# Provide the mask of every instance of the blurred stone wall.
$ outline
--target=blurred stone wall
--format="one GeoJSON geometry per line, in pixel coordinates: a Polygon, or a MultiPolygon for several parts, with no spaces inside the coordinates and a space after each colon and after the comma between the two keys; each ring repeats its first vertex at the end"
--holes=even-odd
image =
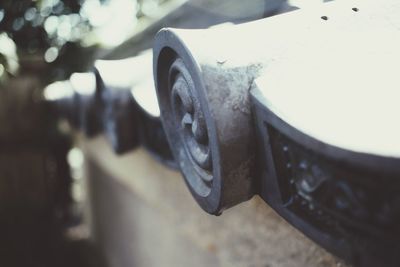
{"type": "Polygon", "coordinates": [[[348,266],[309,240],[283,220],[258,197],[226,211],[219,217],[208,215],[199,208],[188,191],[180,174],[163,166],[157,162],[142,148],[126,155],[118,157],[112,153],[103,138],[98,138],[92,141],[85,141],[85,152],[88,157],[87,167],[89,176],[88,183],[93,238],[101,247],[108,261],[110,267],[195,266],[302,267],[348,266]]]}

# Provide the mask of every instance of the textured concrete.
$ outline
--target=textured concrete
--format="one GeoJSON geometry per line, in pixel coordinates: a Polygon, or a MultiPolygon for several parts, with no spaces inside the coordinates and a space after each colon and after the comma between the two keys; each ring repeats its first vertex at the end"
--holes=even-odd
{"type": "Polygon", "coordinates": [[[114,156],[102,137],[85,143],[85,150],[90,160],[88,168],[90,174],[89,185],[92,207],[91,221],[95,240],[102,246],[111,267],[148,266],[223,266],[282,267],[347,266],[313,243],[279,217],[258,197],[226,211],[219,217],[208,215],[199,208],[188,191],[180,174],[165,167],[153,160],[147,152],[141,149],[120,157],[114,156]]]}

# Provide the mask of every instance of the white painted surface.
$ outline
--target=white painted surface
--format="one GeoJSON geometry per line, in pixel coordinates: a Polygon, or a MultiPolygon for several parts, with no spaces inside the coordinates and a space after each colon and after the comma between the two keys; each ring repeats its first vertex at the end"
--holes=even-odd
{"type": "Polygon", "coordinates": [[[288,14],[286,23],[295,24],[296,34],[292,36],[290,45],[284,44],[288,48],[266,67],[265,72],[256,82],[264,95],[267,106],[280,117],[305,133],[329,144],[355,151],[376,154],[391,157],[400,157],[400,126],[399,122],[400,110],[399,100],[400,96],[400,3],[393,1],[339,1],[321,5],[292,17],[288,14]],[[327,16],[328,20],[319,19],[322,15],[327,16]],[[358,8],[358,12],[352,11],[353,7],[358,8]]]}
{"type": "Polygon", "coordinates": [[[132,95],[134,96],[136,102],[150,115],[154,117],[160,117],[160,112],[153,79],[152,53],[151,50],[146,50],[137,56],[120,60],[96,60],[95,65],[100,74],[107,83],[107,84],[116,88],[131,88],[132,95]]]}

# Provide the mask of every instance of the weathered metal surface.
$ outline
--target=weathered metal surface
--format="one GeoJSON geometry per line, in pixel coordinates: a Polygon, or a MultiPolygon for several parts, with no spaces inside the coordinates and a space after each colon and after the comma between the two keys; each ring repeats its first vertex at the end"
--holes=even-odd
{"type": "Polygon", "coordinates": [[[400,110],[393,100],[398,98],[397,88],[400,84],[396,69],[399,58],[399,19],[400,5],[395,1],[380,3],[373,1],[335,1],[306,9],[236,26],[223,26],[205,30],[163,29],[156,35],[154,50],[154,72],[162,119],[173,152],[193,196],[205,211],[214,214],[258,194],[283,217],[311,238],[334,253],[360,266],[397,266],[399,261],[397,255],[400,249],[396,241],[399,229],[399,202],[400,152],[397,139],[399,128],[395,122],[400,110]]]}
{"type": "Polygon", "coordinates": [[[205,30],[187,30],[165,29],[157,33],[154,50],[154,74],[160,109],[153,95],[146,101],[142,93],[154,89],[149,81],[151,56],[148,52],[136,58],[115,62],[99,62],[91,91],[63,99],[61,112],[90,136],[105,130],[116,152],[125,152],[139,143],[167,164],[174,164],[159,118],[160,113],[173,155],[194,198],[205,211],[218,216],[222,211],[258,194],[285,219],[318,243],[338,255],[360,266],[397,266],[400,248],[396,239],[400,232],[399,167],[398,125],[393,123],[400,112],[396,103],[399,81],[395,67],[400,59],[398,48],[400,44],[398,15],[400,7],[394,0],[381,4],[370,1],[337,1],[319,6],[236,26],[224,25],[205,30]],[[113,67],[102,70],[108,64],[113,67]]]}
{"type": "MultiPolygon", "coordinates": [[[[163,124],[167,134],[174,155],[185,177],[192,194],[203,209],[212,214],[219,214],[225,209],[248,199],[253,195],[254,147],[254,134],[248,98],[248,91],[252,81],[252,76],[259,71],[259,65],[243,66],[226,64],[226,58],[220,59],[216,57],[214,61],[207,59],[215,55],[212,50],[200,49],[200,38],[191,38],[191,33],[202,35],[200,30],[183,30],[179,31],[163,30],[156,37],[154,52],[154,73],[163,124]]],[[[215,29],[221,33],[230,26],[223,26],[215,29]]]]}
{"type": "MultiPolygon", "coordinates": [[[[122,92],[126,95],[125,99],[131,99],[129,103],[129,107],[132,111],[134,119],[124,119],[118,124],[124,127],[132,127],[138,143],[145,147],[149,152],[163,163],[173,167],[177,167],[173,159],[161,124],[158,104],[152,77],[152,54],[150,50],[144,51],[138,56],[121,60],[99,60],[94,64],[107,87],[105,91],[109,92],[110,90],[122,92]]],[[[121,116],[125,116],[126,110],[117,107],[114,111],[119,113],[121,116]]],[[[116,132],[121,135],[131,136],[122,128],[116,132]]],[[[105,118],[104,123],[106,126],[112,124],[113,120],[105,118]]],[[[104,99],[110,98],[106,96],[104,99]]]]}
{"type": "Polygon", "coordinates": [[[138,122],[134,101],[129,89],[129,85],[119,84],[114,84],[107,79],[107,72],[97,66],[95,70],[96,78],[96,87],[101,97],[99,100],[98,105],[101,109],[99,113],[101,117],[100,122],[102,130],[106,136],[115,152],[121,154],[126,152],[134,148],[138,145],[138,136],[137,132],[138,122]]]}

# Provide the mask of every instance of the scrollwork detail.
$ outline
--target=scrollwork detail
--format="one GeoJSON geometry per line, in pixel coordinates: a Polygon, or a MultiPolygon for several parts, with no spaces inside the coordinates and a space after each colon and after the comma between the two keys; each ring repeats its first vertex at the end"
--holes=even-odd
{"type": "Polygon", "coordinates": [[[203,112],[195,90],[194,83],[182,60],[178,58],[171,66],[169,73],[169,84],[171,92],[170,99],[176,122],[176,127],[178,127],[179,135],[186,151],[195,167],[196,170],[205,184],[209,184],[213,181],[212,170],[212,160],[208,137],[207,128],[203,112]]]}

